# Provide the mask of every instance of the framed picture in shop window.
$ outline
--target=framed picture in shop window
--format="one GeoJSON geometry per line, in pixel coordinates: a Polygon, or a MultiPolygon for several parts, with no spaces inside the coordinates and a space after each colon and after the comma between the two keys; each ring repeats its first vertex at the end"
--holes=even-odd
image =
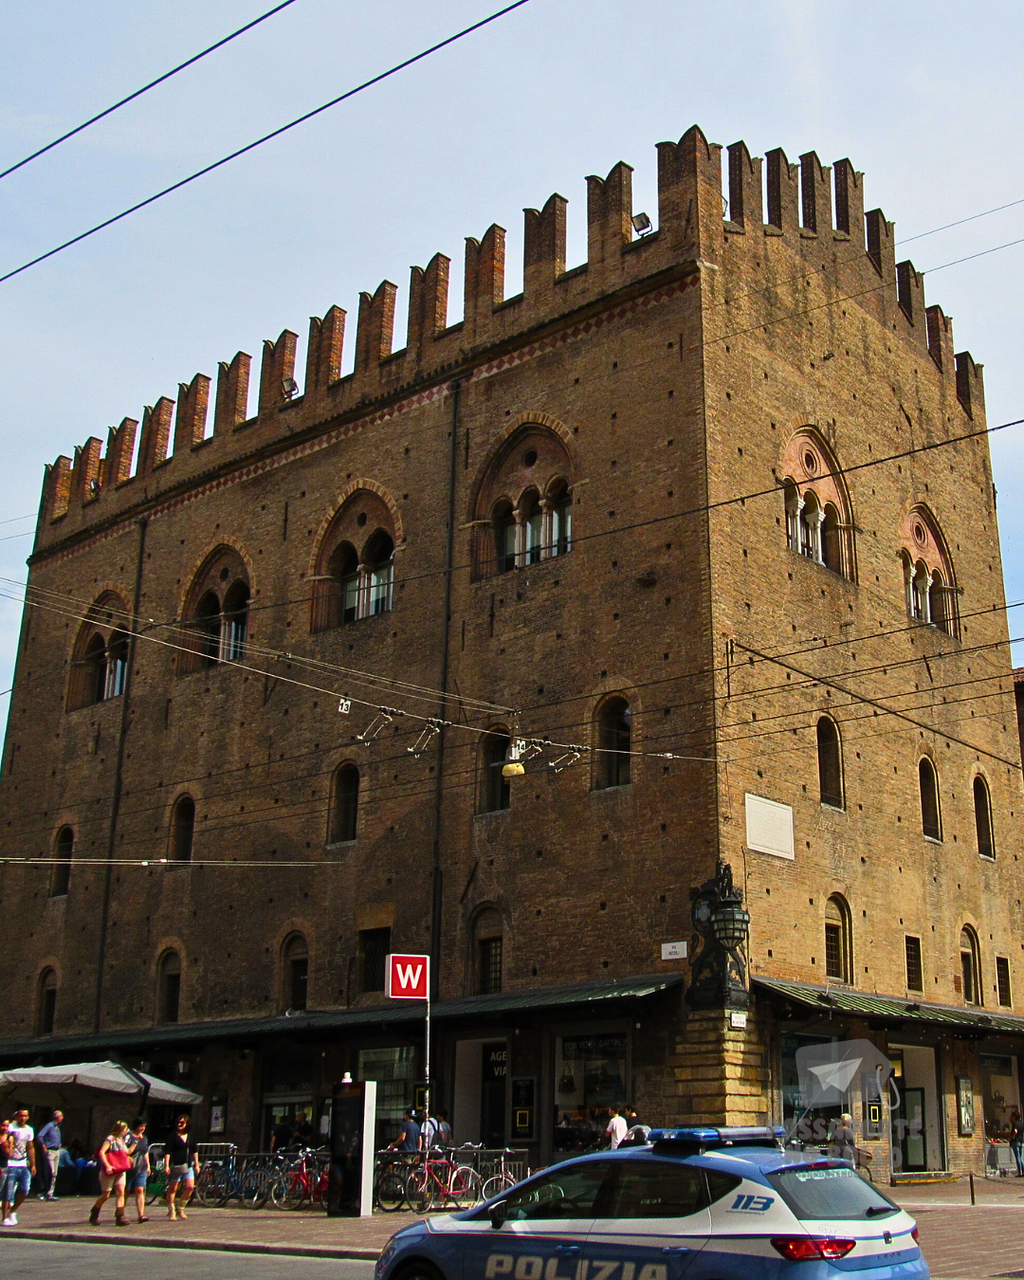
{"type": "Polygon", "coordinates": [[[960,1136],[973,1136],[975,1129],[975,1118],[973,1084],[970,1076],[957,1076],[956,1081],[958,1112],[958,1131],[960,1136]]]}

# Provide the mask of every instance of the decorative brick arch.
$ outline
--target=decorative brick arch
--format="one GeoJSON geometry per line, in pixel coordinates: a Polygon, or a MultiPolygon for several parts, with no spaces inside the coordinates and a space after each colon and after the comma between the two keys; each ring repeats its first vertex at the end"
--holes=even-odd
{"type": "Polygon", "coordinates": [[[242,543],[232,537],[221,537],[208,543],[202,553],[193,563],[191,570],[185,579],[185,589],[179,600],[178,619],[184,620],[194,584],[208,564],[222,548],[227,550],[236,552],[244,564],[248,578],[251,596],[258,594],[258,588],[254,585],[255,577],[254,562],[242,543]]]}
{"type": "Polygon", "coordinates": [[[317,573],[317,564],[323,543],[337,515],[351,498],[361,490],[369,491],[382,500],[390,513],[393,524],[395,547],[405,544],[404,527],[399,509],[389,491],[383,486],[368,478],[358,478],[347,485],[337,497],[334,503],[322,520],[314,539],[306,576],[311,577],[317,573]]]}
{"type": "Polygon", "coordinates": [[[928,504],[918,503],[911,507],[901,523],[899,548],[897,557],[902,567],[907,610],[910,617],[934,626],[955,638],[959,635],[959,588],[951,553],[938,521],[928,504]]]}
{"type": "MultiPolygon", "coordinates": [[[[525,412],[503,427],[483,462],[479,466],[470,489],[470,507],[466,518],[471,521],[481,518],[477,509],[481,495],[504,461],[513,437],[532,426],[547,428],[559,439],[565,449],[572,474],[568,477],[570,484],[579,477],[579,458],[572,432],[559,420],[550,415],[538,412],[525,412]]],[[[544,483],[550,483],[552,476],[544,483]]]]}
{"type": "Polygon", "coordinates": [[[850,493],[835,453],[820,431],[812,425],[803,425],[792,434],[781,456],[781,483],[785,496],[787,542],[792,550],[852,581],[856,580],[854,518],[850,493]]]}
{"type": "Polygon", "coordinates": [[[66,710],[74,710],[101,702],[120,693],[120,687],[111,688],[109,679],[105,674],[116,657],[112,641],[117,640],[118,659],[123,671],[126,666],[130,632],[133,620],[127,594],[118,586],[105,584],[86,611],[85,617],[74,636],[68,658],[70,673],[66,697],[66,710]],[[99,655],[90,660],[90,651],[96,642],[96,636],[100,636],[99,655]],[[90,670],[88,664],[92,661],[97,661],[103,665],[98,674],[90,670]],[[98,693],[93,687],[94,677],[102,685],[98,693]]]}

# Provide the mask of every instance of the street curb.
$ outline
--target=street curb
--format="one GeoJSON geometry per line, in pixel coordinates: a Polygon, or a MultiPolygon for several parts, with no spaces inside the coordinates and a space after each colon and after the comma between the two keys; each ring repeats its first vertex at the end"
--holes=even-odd
{"type": "Polygon", "coordinates": [[[16,1238],[56,1242],[144,1247],[165,1249],[218,1251],[315,1258],[356,1260],[376,1262],[381,1250],[370,1249],[254,1243],[238,1241],[217,1241],[147,1236],[132,1238],[123,1234],[115,1236],[101,1236],[75,1231],[44,1231],[16,1228],[4,1228],[1,1238],[16,1238]]]}

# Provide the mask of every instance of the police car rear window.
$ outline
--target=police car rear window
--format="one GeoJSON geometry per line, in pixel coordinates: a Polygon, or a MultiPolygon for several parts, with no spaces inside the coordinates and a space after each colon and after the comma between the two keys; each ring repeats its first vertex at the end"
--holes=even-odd
{"type": "Polygon", "coordinates": [[[810,1167],[785,1169],[767,1174],[769,1180],[798,1219],[805,1220],[869,1220],[876,1217],[881,1218],[898,1211],[898,1207],[848,1166],[817,1168],[810,1167]]]}

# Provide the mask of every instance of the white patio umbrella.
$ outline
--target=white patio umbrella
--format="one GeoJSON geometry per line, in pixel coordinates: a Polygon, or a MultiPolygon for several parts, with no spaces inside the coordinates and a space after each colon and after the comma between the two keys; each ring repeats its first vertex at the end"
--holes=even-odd
{"type": "Polygon", "coordinates": [[[174,1105],[193,1105],[202,1102],[202,1096],[142,1072],[134,1071],[112,1061],[100,1061],[45,1067],[26,1067],[0,1071],[0,1092],[5,1100],[10,1099],[29,1105],[56,1106],[80,1105],[112,1100],[113,1095],[140,1096],[141,1103],[168,1103],[174,1105]]]}

